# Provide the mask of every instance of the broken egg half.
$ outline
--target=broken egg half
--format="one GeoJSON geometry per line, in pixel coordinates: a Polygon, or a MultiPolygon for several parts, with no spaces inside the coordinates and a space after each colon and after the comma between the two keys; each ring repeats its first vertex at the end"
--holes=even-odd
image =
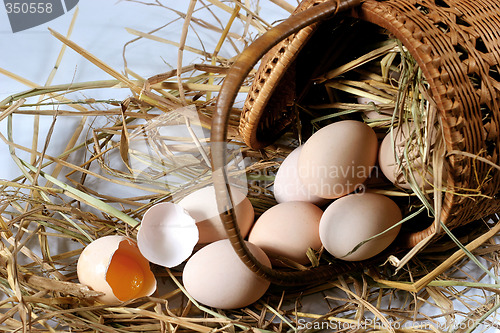
{"type": "Polygon", "coordinates": [[[88,245],[81,254],[77,264],[77,273],[80,283],[87,285],[96,291],[105,293],[97,299],[103,303],[110,304],[117,303],[145,296],[150,296],[156,289],[156,280],[150,269],[148,260],[142,255],[134,241],[128,237],[116,235],[112,235],[99,238],[88,245]]]}
{"type": "Polygon", "coordinates": [[[199,233],[195,221],[180,205],[169,202],[165,202],[154,205],[146,211],[142,219],[141,225],[137,235],[137,241],[140,252],[151,262],[166,267],[174,267],[180,264],[191,255],[199,239],[199,233]]]}

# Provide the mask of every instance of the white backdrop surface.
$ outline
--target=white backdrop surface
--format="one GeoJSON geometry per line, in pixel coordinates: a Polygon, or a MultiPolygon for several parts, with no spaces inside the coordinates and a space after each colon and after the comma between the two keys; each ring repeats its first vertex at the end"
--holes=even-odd
{"type": "MultiPolygon", "coordinates": [[[[175,23],[168,25],[155,34],[160,37],[174,41],[179,41],[181,28],[183,20],[179,13],[186,13],[190,0],[163,0],[162,4],[175,10],[133,1],[95,0],[82,0],[79,4],[74,30],[70,39],[118,71],[124,71],[123,49],[125,44],[136,37],[124,29],[131,28],[145,33],[178,19],[175,23]]],[[[31,82],[36,86],[43,86],[50,74],[63,44],[49,33],[49,27],[65,36],[76,9],[48,23],[17,33],[12,33],[5,10],[0,6],[0,39],[2,47],[0,54],[0,69],[10,72],[31,82]]],[[[126,57],[129,68],[143,77],[147,77],[177,68],[177,48],[166,44],[143,39],[130,45],[126,50],[126,57]]],[[[70,49],[66,49],[61,63],[51,84],[63,84],[112,79],[113,78],[70,49]]],[[[56,156],[62,152],[78,123],[78,119],[64,118],[57,121],[53,138],[50,142],[47,153],[56,156]]],[[[33,116],[16,115],[13,118],[13,133],[15,142],[25,146],[31,146],[33,126],[33,116]]],[[[210,34],[198,27],[193,27],[187,39],[187,45],[212,51],[217,42],[217,35],[210,34]]],[[[21,173],[11,158],[7,145],[0,141],[0,179],[12,180],[21,173]]],[[[122,100],[130,96],[130,91],[123,89],[115,89],[111,91],[87,91],[73,94],[74,98],[82,100],[88,98],[122,100]]],[[[0,101],[11,95],[33,88],[0,73],[0,101]]],[[[287,17],[288,13],[271,2],[262,0],[260,14],[270,23],[287,17]]],[[[52,116],[41,116],[39,147],[43,146],[45,137],[53,120],[52,116]]],[[[203,56],[184,51],[183,65],[199,62],[203,56]]],[[[304,303],[304,311],[322,311],[316,308],[322,304],[314,300],[304,303]]],[[[7,137],[7,122],[4,118],[0,123],[0,132],[7,137]]],[[[232,48],[227,48],[220,54],[230,58],[236,54],[232,48]]],[[[471,264],[469,274],[477,275],[481,272],[471,264]]],[[[221,21],[226,22],[230,13],[219,13],[221,21]]],[[[496,329],[482,326],[493,333],[496,329]]],[[[17,152],[21,156],[30,156],[26,153],[17,152]]],[[[200,0],[197,9],[205,2],[200,0]]],[[[217,26],[217,20],[209,19],[217,26]]],[[[246,2],[253,4],[257,1],[253,0],[246,2]]],[[[36,98],[27,101],[37,102],[36,98]]]]}

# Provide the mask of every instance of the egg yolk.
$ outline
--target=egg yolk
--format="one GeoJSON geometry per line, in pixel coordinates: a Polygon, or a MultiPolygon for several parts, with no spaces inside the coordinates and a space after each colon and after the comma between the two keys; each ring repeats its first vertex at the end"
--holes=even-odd
{"type": "Polygon", "coordinates": [[[140,265],[131,257],[117,251],[113,256],[106,275],[106,280],[111,287],[115,296],[122,301],[126,301],[137,297],[142,288],[144,280],[144,273],[140,265]]]}

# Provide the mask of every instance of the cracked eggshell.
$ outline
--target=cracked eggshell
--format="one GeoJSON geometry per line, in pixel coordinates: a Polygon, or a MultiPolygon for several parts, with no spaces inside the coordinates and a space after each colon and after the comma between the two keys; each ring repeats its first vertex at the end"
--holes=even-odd
{"type": "Polygon", "coordinates": [[[148,260],[143,257],[134,241],[128,237],[115,235],[100,238],[90,243],[82,252],[78,260],[77,267],[77,273],[79,282],[90,287],[95,291],[104,292],[103,296],[96,298],[103,303],[110,304],[150,295],[156,290],[156,280],[150,269],[148,260]],[[119,279],[112,279],[118,275],[119,279]]]}
{"type": "Polygon", "coordinates": [[[166,267],[174,267],[180,264],[192,254],[194,247],[198,241],[198,230],[196,226],[195,221],[181,206],[170,202],[153,205],[144,215],[137,236],[138,247],[143,255],[151,262],[166,267]]]}
{"type": "MultiPolygon", "coordinates": [[[[199,232],[199,244],[205,244],[227,238],[227,235],[219,215],[214,186],[208,186],[192,193],[183,198],[178,204],[182,207],[195,219],[199,232]]],[[[234,204],[237,221],[242,237],[246,237],[254,221],[254,210],[252,205],[244,193],[231,185],[231,193],[234,204]]]]}
{"type": "MultiPolygon", "coordinates": [[[[193,255],[187,262],[184,268],[183,275],[183,283],[188,293],[199,302],[209,306],[221,309],[232,309],[245,307],[257,301],[268,289],[270,282],[260,277],[253,272],[243,263],[234,250],[229,240],[225,239],[207,245],[193,255]]],[[[260,262],[269,267],[271,266],[269,259],[262,249],[251,243],[245,242],[251,252],[260,262]]]]}

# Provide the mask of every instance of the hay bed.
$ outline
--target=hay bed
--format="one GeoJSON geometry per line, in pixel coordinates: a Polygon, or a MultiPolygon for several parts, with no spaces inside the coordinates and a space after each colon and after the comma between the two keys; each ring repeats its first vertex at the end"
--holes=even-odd
{"type": "MultiPolygon", "coordinates": [[[[172,156],[160,150],[158,155],[142,156],[132,149],[134,140],[140,140],[144,122],[148,120],[154,133],[155,126],[170,126],[159,120],[170,112],[195,105],[201,125],[208,129],[217,91],[233,59],[220,57],[223,46],[230,48],[235,57],[240,48],[235,41],[248,43],[270,26],[259,17],[259,2],[211,1],[191,1],[188,11],[181,22],[183,27],[181,39],[168,47],[179,52],[179,69],[145,80],[126,66],[126,75],[106,65],[56,31],[52,34],[116,79],[51,86],[52,75],[45,87],[18,93],[0,103],[1,120],[9,123],[8,134],[0,136],[23,175],[16,179],[0,180],[2,201],[0,223],[0,287],[5,296],[0,301],[0,330],[11,332],[67,331],[76,332],[200,332],[325,330],[353,332],[435,332],[442,331],[465,332],[498,327],[495,314],[500,304],[498,289],[498,244],[492,236],[498,234],[492,221],[479,221],[454,231],[459,243],[467,245],[468,251],[460,250],[453,239],[445,237],[418,254],[395,275],[392,265],[371,267],[323,284],[297,289],[272,288],[259,302],[244,309],[228,311],[207,308],[191,299],[183,291],[181,271],[152,266],[162,287],[155,295],[115,306],[100,305],[92,298],[99,294],[76,282],[76,262],[81,249],[93,239],[112,234],[135,236],[137,223],[145,211],[154,203],[179,198],[209,182],[209,166],[197,147],[186,150],[198,158],[196,167],[178,168],[151,156],[172,156]],[[21,147],[12,141],[12,118],[19,113],[35,117],[52,116],[54,127],[65,117],[79,117],[79,129],[68,141],[66,151],[59,156],[48,156],[44,150],[53,137],[47,135],[45,147],[21,147]],[[189,24],[199,29],[209,29],[219,42],[213,50],[184,45],[189,24]],[[123,101],[91,99],[91,90],[117,86],[130,89],[130,99],[123,101]],[[230,13],[219,29],[210,25],[196,11],[202,6],[230,13]],[[103,194],[92,189],[100,181],[124,190],[141,191],[141,196],[121,197],[103,194]],[[200,62],[182,68],[182,52],[200,53],[200,62]],[[79,249],[56,253],[51,246],[62,241],[80,244],[79,249]],[[70,100],[65,97],[68,92],[86,90],[87,100],[70,100]],[[165,187],[165,177],[171,174],[187,181],[165,187]],[[139,173],[132,166],[134,157],[149,165],[139,173]],[[20,150],[31,154],[29,162],[16,156],[20,150]],[[229,31],[237,26],[244,36],[229,31]],[[481,263],[481,269],[470,269],[481,263]]],[[[279,164],[297,142],[293,130],[286,134],[282,143],[255,152],[242,144],[237,131],[239,111],[236,107],[228,132],[244,156],[255,162],[243,170],[249,181],[249,197],[258,215],[276,203],[269,188],[279,164]]],[[[143,33],[129,29],[139,39],[149,38],[154,42],[166,42],[155,35],[155,26],[152,33],[143,33]]],[[[273,4],[290,11],[294,6],[282,0],[271,0],[273,4]]],[[[322,117],[313,117],[313,127],[333,116],[321,111],[322,117]]],[[[179,148],[192,140],[192,138],[177,138],[179,148]]],[[[240,90],[247,93],[253,72],[240,90]]],[[[352,106],[339,105],[338,109],[352,110],[352,106]]],[[[172,163],[190,163],[172,158],[172,163]]],[[[378,125],[388,127],[385,120],[378,125]]]]}

